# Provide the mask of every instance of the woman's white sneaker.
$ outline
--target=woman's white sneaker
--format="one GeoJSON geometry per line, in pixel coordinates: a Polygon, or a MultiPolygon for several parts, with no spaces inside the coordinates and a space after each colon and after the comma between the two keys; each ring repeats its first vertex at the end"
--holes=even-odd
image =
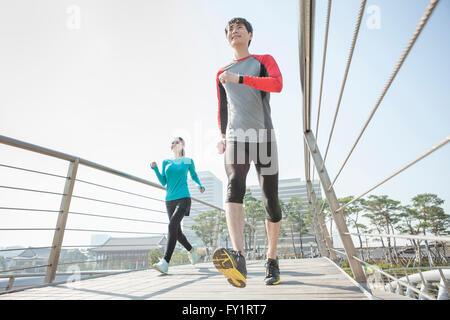
{"type": "Polygon", "coordinates": [[[158,271],[165,274],[168,274],[168,269],[169,265],[167,261],[163,258],[161,258],[161,260],[157,263],[156,263],[151,266],[158,271]]]}

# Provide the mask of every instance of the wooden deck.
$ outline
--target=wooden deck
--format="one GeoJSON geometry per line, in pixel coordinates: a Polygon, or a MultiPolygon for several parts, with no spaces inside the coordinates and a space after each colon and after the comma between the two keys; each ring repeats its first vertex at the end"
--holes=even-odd
{"type": "Polygon", "coordinates": [[[247,261],[248,275],[246,288],[236,288],[231,286],[222,275],[214,267],[212,263],[201,263],[194,266],[190,265],[174,266],[169,268],[170,275],[164,275],[152,269],[125,273],[84,280],[69,284],[51,285],[0,295],[0,300],[40,299],[51,300],[84,300],[123,299],[140,300],[144,299],[187,300],[319,300],[323,299],[356,300],[365,300],[369,299],[349,278],[330,261],[324,258],[315,259],[287,260],[280,260],[281,284],[274,286],[264,286],[263,279],[265,274],[264,261],[247,261]]]}

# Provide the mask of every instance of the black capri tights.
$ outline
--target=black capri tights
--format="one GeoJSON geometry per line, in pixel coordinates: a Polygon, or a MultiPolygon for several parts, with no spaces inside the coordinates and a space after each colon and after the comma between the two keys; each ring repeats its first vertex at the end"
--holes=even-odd
{"type": "Polygon", "coordinates": [[[243,203],[243,199],[246,191],[246,178],[249,171],[251,161],[254,162],[258,177],[260,187],[262,200],[266,211],[266,219],[271,222],[279,222],[282,218],[282,214],[278,199],[278,165],[277,146],[275,141],[259,143],[227,141],[225,155],[224,159],[226,172],[228,177],[227,194],[226,202],[237,203],[243,203]]]}
{"type": "Polygon", "coordinates": [[[181,222],[185,215],[189,215],[191,204],[191,198],[182,198],[177,200],[166,201],[166,206],[169,219],[168,232],[168,236],[165,255],[164,258],[167,262],[170,262],[171,257],[175,248],[177,240],[185,247],[187,251],[191,251],[192,247],[185,236],[182,232],[181,226],[181,222]]]}

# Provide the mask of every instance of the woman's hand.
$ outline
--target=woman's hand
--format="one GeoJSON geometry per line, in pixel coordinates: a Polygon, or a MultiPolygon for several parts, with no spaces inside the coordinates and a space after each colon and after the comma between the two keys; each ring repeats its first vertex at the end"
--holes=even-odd
{"type": "Polygon", "coordinates": [[[157,163],[155,162],[151,162],[151,168],[157,167],[157,163]]]}
{"type": "Polygon", "coordinates": [[[202,193],[206,190],[205,189],[204,187],[199,187],[200,192],[202,193]]]}
{"type": "Polygon", "coordinates": [[[218,152],[219,154],[223,154],[225,152],[226,148],[226,140],[220,140],[222,141],[218,142],[217,146],[218,152]]]}

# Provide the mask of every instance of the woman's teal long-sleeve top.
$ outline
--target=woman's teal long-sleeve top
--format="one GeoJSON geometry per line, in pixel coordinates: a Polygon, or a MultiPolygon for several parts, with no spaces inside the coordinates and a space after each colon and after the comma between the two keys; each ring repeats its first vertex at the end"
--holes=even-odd
{"type": "Polygon", "coordinates": [[[167,191],[165,200],[169,201],[186,197],[190,197],[190,194],[187,183],[187,176],[188,170],[193,181],[203,188],[201,183],[195,170],[195,166],[193,160],[190,158],[182,157],[184,158],[170,159],[163,160],[161,171],[161,174],[157,166],[152,168],[157,176],[162,186],[166,186],[167,191]]]}

